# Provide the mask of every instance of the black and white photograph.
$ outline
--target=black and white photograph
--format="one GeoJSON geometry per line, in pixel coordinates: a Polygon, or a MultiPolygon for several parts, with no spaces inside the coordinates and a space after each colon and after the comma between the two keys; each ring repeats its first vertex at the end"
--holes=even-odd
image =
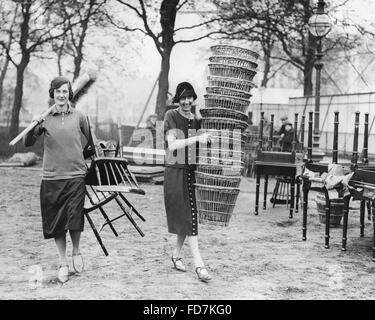
{"type": "Polygon", "coordinates": [[[239,313],[234,300],[375,300],[375,17],[375,0],[0,0],[0,300],[106,300],[141,301],[136,313],[151,319],[206,316],[232,316],[239,313]]]}

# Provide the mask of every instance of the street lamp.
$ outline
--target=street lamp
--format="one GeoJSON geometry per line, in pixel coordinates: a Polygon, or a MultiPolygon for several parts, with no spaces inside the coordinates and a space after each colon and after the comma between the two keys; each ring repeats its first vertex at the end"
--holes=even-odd
{"type": "Polygon", "coordinates": [[[321,61],[323,55],[322,52],[322,45],[321,40],[330,32],[331,28],[331,20],[327,13],[324,10],[325,3],[324,0],[319,0],[317,6],[316,12],[311,16],[308,22],[309,30],[310,33],[317,38],[317,45],[316,58],[314,66],[316,70],[315,102],[315,112],[313,142],[313,148],[318,152],[314,152],[317,158],[323,158],[324,154],[319,149],[319,141],[320,133],[319,126],[320,104],[320,85],[321,71],[323,64],[321,61]]]}

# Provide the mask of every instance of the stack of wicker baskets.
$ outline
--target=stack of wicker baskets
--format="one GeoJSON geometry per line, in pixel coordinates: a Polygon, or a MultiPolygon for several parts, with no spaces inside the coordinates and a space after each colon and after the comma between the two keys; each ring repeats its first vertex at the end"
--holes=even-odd
{"type": "Polygon", "coordinates": [[[210,57],[208,83],[205,98],[205,107],[200,110],[202,115],[202,128],[212,134],[215,138],[209,147],[199,152],[195,187],[199,222],[217,225],[228,226],[239,192],[239,187],[244,165],[244,148],[245,138],[243,131],[248,127],[246,112],[250,103],[250,90],[255,86],[252,81],[256,72],[258,54],[250,50],[234,46],[224,45],[216,45],[211,47],[213,55],[210,57]]]}

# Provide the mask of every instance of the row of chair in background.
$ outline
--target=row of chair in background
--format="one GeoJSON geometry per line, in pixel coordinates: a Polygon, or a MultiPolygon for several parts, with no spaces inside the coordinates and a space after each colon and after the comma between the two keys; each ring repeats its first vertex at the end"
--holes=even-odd
{"type": "MultiPolygon", "coordinates": [[[[338,163],[338,140],[339,112],[334,112],[334,130],[333,141],[332,164],[337,164],[341,165],[346,173],[355,172],[348,185],[366,187],[367,184],[370,188],[372,187],[363,180],[369,180],[375,183],[375,167],[370,170],[373,175],[369,175],[368,158],[368,113],[365,114],[364,131],[363,154],[362,163],[358,164],[358,148],[359,126],[359,119],[360,113],[356,111],[355,116],[353,142],[353,149],[350,163],[338,163]]],[[[303,216],[302,239],[306,241],[307,225],[307,217],[308,197],[309,191],[316,191],[324,194],[325,202],[325,248],[329,248],[330,232],[330,225],[332,202],[333,199],[330,199],[328,190],[322,180],[320,185],[312,186],[312,182],[317,182],[319,179],[308,177],[302,174],[303,186],[303,216]]],[[[364,218],[366,202],[369,204],[371,200],[373,206],[373,200],[365,196],[361,193],[356,192],[355,189],[349,188],[350,194],[342,199],[343,201],[343,226],[342,249],[346,251],[346,238],[350,197],[361,200],[360,213],[360,236],[364,237],[364,218]]],[[[309,112],[308,136],[307,159],[305,164],[305,168],[320,175],[328,172],[329,163],[313,162],[312,134],[313,122],[313,113],[309,112]]],[[[373,249],[373,255],[375,258],[375,248],[373,249]]],[[[374,226],[374,235],[375,233],[375,224],[374,226]]],[[[374,247],[375,247],[375,237],[374,239],[374,247]]]]}
{"type": "Polygon", "coordinates": [[[365,214],[366,206],[367,204],[368,216],[368,220],[372,220],[373,230],[372,261],[375,261],[375,167],[370,165],[369,166],[368,151],[369,125],[369,115],[367,112],[365,115],[364,138],[362,163],[358,164],[358,153],[353,152],[352,161],[353,165],[352,170],[355,172],[349,182],[349,195],[344,196],[343,221],[342,251],[346,251],[348,218],[349,214],[349,205],[351,199],[360,200],[360,237],[364,237],[365,219],[365,214]]]}
{"type": "MultiPolygon", "coordinates": [[[[263,209],[266,209],[268,182],[269,176],[276,176],[276,185],[273,194],[273,204],[275,205],[277,201],[277,197],[280,195],[280,191],[286,192],[288,196],[286,200],[287,205],[290,201],[289,217],[293,219],[293,215],[295,200],[295,187],[297,183],[297,193],[296,210],[298,213],[298,202],[300,189],[297,177],[297,165],[296,161],[297,141],[298,113],[295,114],[294,125],[294,133],[292,145],[292,150],[286,152],[273,150],[273,123],[274,115],[271,115],[270,131],[267,145],[263,147],[263,128],[264,112],[261,112],[261,116],[259,134],[259,140],[257,153],[255,161],[256,188],[255,211],[255,215],[258,215],[259,211],[259,204],[260,182],[262,175],[264,178],[264,190],[263,209]]],[[[303,145],[303,135],[298,148],[301,150],[303,145]]],[[[302,119],[302,123],[304,127],[304,122],[302,119]]]]}

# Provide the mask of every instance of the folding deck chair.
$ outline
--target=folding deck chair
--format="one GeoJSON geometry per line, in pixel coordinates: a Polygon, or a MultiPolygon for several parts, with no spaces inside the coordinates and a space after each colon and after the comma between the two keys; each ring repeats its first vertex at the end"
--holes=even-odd
{"type": "MultiPolygon", "coordinates": [[[[90,139],[84,149],[84,155],[86,159],[91,157],[91,164],[89,168],[85,179],[86,187],[86,198],[84,210],[84,214],[94,233],[96,238],[100,245],[105,255],[108,256],[108,252],[105,247],[101,238],[100,233],[107,224],[117,238],[118,234],[112,223],[125,215],[143,238],[144,234],[137,224],[133,217],[133,213],[139,217],[142,221],[146,221],[144,217],[137,211],[124,195],[126,193],[133,193],[141,195],[146,193],[140,188],[134,175],[128,168],[128,160],[116,157],[101,157],[97,156],[99,153],[97,147],[94,142],[93,135],[90,129],[90,139]],[[111,219],[110,219],[103,207],[111,201],[115,201],[121,210],[122,213],[111,219]],[[98,230],[89,214],[97,209],[100,211],[104,218],[104,222],[98,230]]],[[[115,154],[118,155],[118,147],[121,151],[121,145],[119,142],[115,154]]]]}

